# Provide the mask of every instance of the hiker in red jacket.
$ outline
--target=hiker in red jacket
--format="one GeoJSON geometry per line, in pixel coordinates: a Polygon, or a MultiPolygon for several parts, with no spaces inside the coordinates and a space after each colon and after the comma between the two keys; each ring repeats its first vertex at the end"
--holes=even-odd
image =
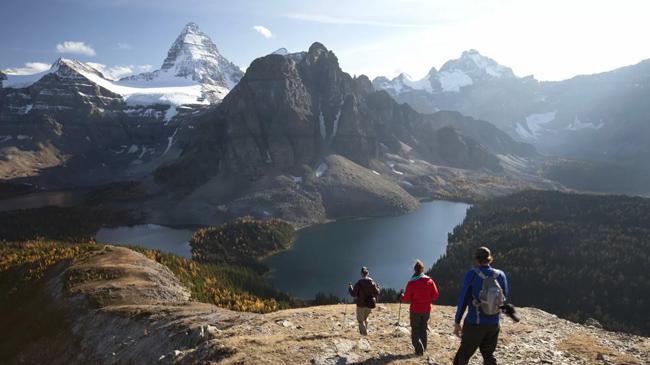
{"type": "Polygon", "coordinates": [[[438,300],[439,294],[438,290],[434,282],[431,278],[424,274],[424,265],[421,260],[417,260],[414,266],[414,274],[406,286],[406,292],[401,294],[401,300],[404,304],[410,302],[410,314],[411,336],[413,346],[417,355],[423,355],[427,347],[427,334],[428,322],[430,315],[432,301],[438,300]]]}

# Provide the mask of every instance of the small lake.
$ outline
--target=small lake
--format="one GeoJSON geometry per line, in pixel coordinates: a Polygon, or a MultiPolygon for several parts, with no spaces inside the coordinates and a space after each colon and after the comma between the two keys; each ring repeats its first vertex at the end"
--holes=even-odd
{"type": "Polygon", "coordinates": [[[151,224],[128,227],[103,228],[98,231],[95,236],[96,241],[100,243],[128,245],[136,245],[142,247],[158,250],[175,254],[187,258],[191,258],[191,250],[189,242],[195,229],[189,229],[175,228],[151,224]]]}
{"type": "Polygon", "coordinates": [[[470,205],[445,201],[424,202],[419,209],[411,214],[393,217],[361,219],[340,221],[309,227],[299,231],[294,245],[291,249],[267,258],[264,262],[271,270],[266,279],[280,289],[297,297],[304,298],[313,298],[317,292],[331,293],[343,298],[349,297],[346,289],[348,281],[354,283],[359,277],[360,266],[367,266],[370,271],[370,276],[384,288],[402,288],[412,273],[412,267],[415,260],[420,258],[428,268],[445,252],[448,235],[456,225],[461,224],[470,205]]]}
{"type": "MultiPolygon", "coordinates": [[[[368,266],[372,277],[384,288],[401,289],[411,275],[414,260],[420,258],[428,268],[445,252],[448,235],[465,217],[468,204],[443,201],[423,202],[418,210],[410,214],[392,217],[343,220],[309,227],[298,231],[296,241],[291,249],[269,257],[263,261],[271,269],[265,278],[277,288],[300,298],[313,298],[318,292],[331,293],[343,298],[347,297],[346,286],[348,282],[357,282],[360,266],[368,266]]],[[[102,228],[95,236],[98,242],[146,247],[176,254],[191,259],[190,239],[195,229],[169,227],[151,224],[128,227],[102,228]]]]}

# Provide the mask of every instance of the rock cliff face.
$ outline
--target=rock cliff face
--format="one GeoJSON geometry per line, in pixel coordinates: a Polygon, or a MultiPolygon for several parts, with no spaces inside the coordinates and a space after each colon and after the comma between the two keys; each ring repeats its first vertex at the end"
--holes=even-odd
{"type": "Polygon", "coordinates": [[[215,224],[230,218],[248,214],[261,218],[273,216],[290,220],[300,226],[339,217],[353,215],[374,216],[409,212],[417,207],[416,198],[442,197],[467,200],[506,193],[525,187],[555,187],[536,175],[538,156],[532,146],[516,141],[489,123],[446,111],[428,115],[417,113],[408,105],[396,103],[385,91],[375,91],[367,76],[353,77],[342,71],[334,53],[318,42],[302,53],[277,52],[254,60],[244,76],[217,52],[216,46],[193,24],[189,24],[175,42],[160,70],[113,82],[85,63],[61,59],[49,70],[20,85],[17,78],[9,76],[10,86],[0,88],[0,158],[0,178],[23,178],[24,182],[50,186],[73,186],[102,184],[125,180],[143,181],[149,197],[143,208],[150,220],[159,223],[215,224]],[[210,106],[212,91],[227,90],[237,83],[220,104],[210,106]],[[359,193],[354,200],[334,191],[338,188],[359,193]],[[162,87],[170,81],[183,83],[177,87],[162,87]]]}
{"type": "Polygon", "coordinates": [[[140,106],[129,107],[121,96],[93,82],[92,78],[104,79],[100,72],[82,63],[71,60],[59,59],[46,74],[32,84],[24,88],[0,88],[0,153],[7,158],[0,162],[1,177],[7,179],[47,173],[54,169],[50,182],[77,185],[94,180],[101,181],[130,166],[135,167],[151,159],[156,149],[161,153],[164,149],[163,145],[172,126],[164,126],[163,121],[168,105],[140,106]],[[55,159],[46,159],[50,164],[44,164],[44,159],[36,158],[43,155],[56,155],[55,159]]]}
{"type": "MultiPolygon", "coordinates": [[[[22,334],[28,333],[24,341],[2,354],[3,363],[99,364],[146,363],[179,364],[212,363],[237,364],[356,364],[360,363],[377,364],[449,364],[460,342],[452,333],[454,307],[434,306],[429,324],[429,347],[423,358],[414,356],[411,347],[406,306],[380,303],[370,316],[369,335],[363,338],[357,333],[353,305],[336,305],[285,310],[263,315],[236,312],[188,300],[188,292],[166,268],[128,249],[107,246],[90,256],[68,263],[61,262],[50,269],[43,283],[33,290],[32,299],[19,308],[12,308],[0,314],[14,319],[11,328],[2,328],[22,334]],[[46,327],[54,322],[55,328],[46,327]]],[[[594,323],[582,325],[560,319],[553,315],[534,308],[519,309],[520,324],[504,320],[496,355],[501,363],[512,365],[549,364],[623,364],[644,365],[650,361],[650,339],[621,333],[603,331],[594,323]]]]}
{"type": "Polygon", "coordinates": [[[185,27],[172,46],[160,70],[125,78],[119,81],[110,80],[89,64],[69,59],[58,59],[48,71],[32,75],[3,75],[0,94],[0,179],[36,177],[31,181],[46,186],[99,184],[125,179],[138,179],[150,173],[162,162],[176,158],[182,147],[192,139],[193,121],[212,104],[218,103],[239,80],[243,74],[241,70],[221,55],[212,41],[193,22],[185,27]]]}
{"type": "MultiPolygon", "coordinates": [[[[366,167],[387,152],[406,156],[405,147],[413,155],[433,162],[461,168],[486,168],[499,170],[494,153],[532,156],[536,152],[529,146],[515,142],[502,132],[486,123],[451,113],[441,113],[430,116],[418,114],[407,106],[399,105],[382,93],[373,92],[369,80],[364,77],[354,79],[340,69],[336,56],[321,44],[315,42],[307,52],[298,57],[286,55],[273,54],[255,60],[240,83],[233,90],[217,110],[209,115],[213,130],[205,134],[205,150],[212,150],[202,158],[214,158],[215,148],[221,148],[222,169],[247,174],[258,174],[270,168],[285,169],[305,164],[316,166],[326,154],[338,154],[366,167]],[[463,137],[437,140],[438,130],[446,126],[454,127],[463,137]],[[446,152],[450,155],[461,152],[457,160],[439,158],[446,152]],[[215,147],[212,142],[220,138],[224,142],[223,146],[215,147]],[[471,161],[461,156],[480,157],[471,161]]],[[[192,156],[197,157],[198,149],[192,156]]]]}
{"type": "MultiPolygon", "coordinates": [[[[537,154],[531,146],[515,141],[490,124],[450,112],[422,115],[405,105],[396,104],[384,91],[375,92],[369,79],[365,76],[354,78],[342,71],[334,54],[319,43],[314,43],[307,52],[287,54],[271,54],[255,60],[241,80],[217,108],[205,114],[193,145],[184,152],[180,159],[158,170],[155,179],[170,189],[187,191],[182,207],[200,204],[206,209],[206,200],[221,208],[202,216],[225,217],[247,213],[256,216],[278,216],[291,220],[308,210],[314,213],[301,215],[304,222],[318,222],[324,216],[331,218],[355,215],[373,216],[407,212],[417,206],[412,196],[432,197],[429,193],[437,184],[433,165],[462,169],[493,177],[504,172],[499,154],[532,158],[537,154]],[[399,159],[421,166],[406,173],[394,168],[399,159]],[[292,202],[293,213],[277,207],[287,201],[292,202]]],[[[512,183],[506,189],[515,188],[512,183]]]]}

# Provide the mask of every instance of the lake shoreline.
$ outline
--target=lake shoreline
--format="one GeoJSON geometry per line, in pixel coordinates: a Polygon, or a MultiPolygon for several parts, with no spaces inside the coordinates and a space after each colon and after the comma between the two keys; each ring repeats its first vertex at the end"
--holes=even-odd
{"type": "Polygon", "coordinates": [[[426,265],[432,265],[446,250],[448,233],[452,232],[454,227],[462,223],[470,204],[438,200],[423,203],[418,210],[408,214],[385,217],[358,217],[309,226],[297,231],[296,242],[287,250],[283,250],[270,256],[261,262],[269,269],[264,275],[265,280],[279,289],[299,298],[311,298],[319,292],[341,296],[346,295],[345,291],[329,284],[330,279],[339,282],[356,281],[361,263],[367,261],[371,271],[377,273],[376,280],[388,284],[382,286],[399,288],[408,277],[412,263],[416,258],[424,259],[426,265]],[[333,265],[342,265],[345,277],[336,271],[319,262],[326,261],[333,265]],[[311,292],[293,287],[296,282],[307,288],[316,287],[311,292]],[[387,256],[388,260],[379,260],[374,256],[387,256]],[[340,235],[332,235],[332,231],[343,230],[340,235]],[[364,246],[368,251],[358,250],[359,246],[364,246]],[[395,276],[404,280],[394,280],[395,276]],[[304,279],[305,275],[312,279],[304,279]],[[311,267],[317,268],[310,272],[311,267]]]}

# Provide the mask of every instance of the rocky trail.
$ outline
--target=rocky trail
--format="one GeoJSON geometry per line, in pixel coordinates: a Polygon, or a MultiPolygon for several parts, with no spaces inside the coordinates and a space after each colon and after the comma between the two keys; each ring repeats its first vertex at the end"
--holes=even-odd
{"type": "MultiPolygon", "coordinates": [[[[370,332],[366,338],[358,334],[352,305],[335,305],[283,311],[262,316],[257,316],[242,324],[216,333],[213,340],[238,351],[224,363],[323,364],[450,364],[460,341],[452,333],[454,307],[434,306],[429,324],[429,341],[428,350],[423,357],[417,357],[412,352],[408,322],[408,306],[402,306],[401,323],[397,326],[398,304],[380,304],[370,317],[370,332]]],[[[609,332],[569,322],[537,309],[526,308],[519,311],[523,321],[517,324],[505,319],[496,357],[504,364],[650,364],[650,339],[609,332]]],[[[482,364],[477,353],[470,364],[482,364]]]]}
{"type": "MultiPolygon", "coordinates": [[[[450,364],[459,342],[452,334],[453,307],[434,306],[429,324],[429,345],[424,357],[415,357],[411,349],[407,305],[401,306],[401,323],[397,324],[399,304],[379,304],[370,316],[369,335],[363,338],[357,332],[353,304],[301,308],[265,314],[241,313],[191,301],[188,292],[167,268],[127,248],[106,246],[101,250],[71,263],[66,267],[57,264],[43,285],[37,302],[24,306],[46,304],[47,316],[62,318],[57,329],[24,344],[14,357],[0,361],[9,363],[96,364],[194,364],[198,363],[257,364],[450,364]]],[[[621,333],[608,332],[596,327],[572,323],[537,309],[524,308],[519,311],[521,323],[504,320],[497,356],[501,364],[515,365],[544,364],[625,364],[650,365],[650,339],[621,333]]],[[[470,364],[481,364],[477,354],[470,364]]],[[[30,317],[21,318],[29,328],[30,317]]]]}

